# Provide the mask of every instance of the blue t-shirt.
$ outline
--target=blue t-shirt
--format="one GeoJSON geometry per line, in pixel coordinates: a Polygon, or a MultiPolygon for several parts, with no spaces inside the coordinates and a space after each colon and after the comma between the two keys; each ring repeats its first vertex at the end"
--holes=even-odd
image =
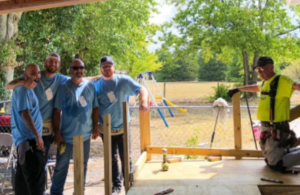
{"type": "Polygon", "coordinates": [[[92,112],[93,108],[98,107],[97,98],[95,91],[95,88],[92,82],[85,80],[79,85],[74,84],[70,79],[60,86],[56,96],[54,108],[56,108],[62,111],[61,122],[61,127],[60,131],[63,138],[66,143],[73,144],[73,136],[78,135],[84,135],[84,141],[90,139],[91,134],[93,126],[92,121],[92,112]]]}
{"type": "Polygon", "coordinates": [[[36,128],[40,135],[42,135],[43,122],[41,114],[39,108],[39,102],[37,97],[32,89],[28,89],[22,86],[19,86],[13,90],[11,112],[11,126],[14,145],[17,147],[18,145],[26,140],[35,139],[35,137],[32,132],[28,129],[24,122],[22,117],[21,116],[21,111],[26,110],[30,110],[30,113],[34,122],[36,128]]]}
{"type": "Polygon", "coordinates": [[[68,78],[66,76],[58,74],[54,74],[53,78],[45,76],[44,72],[41,72],[41,78],[37,83],[37,85],[34,89],[34,91],[37,96],[39,100],[39,107],[44,121],[45,120],[51,120],[52,118],[55,99],[56,94],[60,85],[64,83],[68,78]]]}
{"type": "MultiPolygon", "coordinates": [[[[103,125],[103,117],[106,113],[111,115],[111,129],[119,129],[123,128],[123,119],[122,106],[122,102],[127,101],[129,96],[133,96],[138,94],[141,88],[141,85],[133,80],[131,77],[123,75],[114,74],[113,79],[108,81],[106,81],[102,78],[94,83],[96,90],[98,100],[99,108],[99,123],[103,125]],[[116,99],[112,104],[107,94],[112,91],[116,99]]],[[[129,110],[128,112],[128,120],[130,121],[129,110]]]]}

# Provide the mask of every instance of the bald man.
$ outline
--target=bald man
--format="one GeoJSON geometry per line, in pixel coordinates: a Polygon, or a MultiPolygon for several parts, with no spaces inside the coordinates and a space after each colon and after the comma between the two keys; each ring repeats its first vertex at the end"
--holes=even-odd
{"type": "MultiPolygon", "coordinates": [[[[32,89],[29,89],[23,86],[19,86],[14,89],[12,96],[11,126],[14,145],[17,147],[18,160],[17,163],[17,169],[15,179],[16,188],[15,193],[17,195],[42,195],[44,192],[45,181],[44,156],[44,145],[42,137],[43,121],[39,107],[39,102],[37,97],[32,89]]],[[[38,66],[34,64],[30,64],[25,67],[24,78],[37,82],[40,78],[40,70],[38,66]]]]}
{"type": "Polygon", "coordinates": [[[78,135],[84,135],[84,179],[85,181],[90,148],[90,141],[91,133],[93,138],[97,138],[98,134],[98,119],[99,115],[97,98],[94,85],[93,83],[83,79],[85,66],[83,62],[79,59],[74,59],[70,65],[70,69],[71,79],[66,81],[65,83],[60,86],[56,96],[53,114],[53,128],[55,136],[54,140],[59,148],[63,143],[65,146],[65,150],[62,154],[57,150],[57,157],[56,164],[52,181],[51,191],[51,195],[62,195],[65,182],[68,171],[70,158],[73,152],[73,136],[78,135]]]}

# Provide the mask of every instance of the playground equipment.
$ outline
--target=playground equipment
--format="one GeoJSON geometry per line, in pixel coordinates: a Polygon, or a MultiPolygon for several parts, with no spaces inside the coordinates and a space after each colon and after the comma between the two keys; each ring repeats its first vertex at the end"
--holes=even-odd
{"type": "MultiPolygon", "coordinates": [[[[159,106],[157,102],[157,100],[162,100],[164,105],[172,107],[177,105],[171,103],[171,102],[164,98],[159,88],[152,72],[150,71],[144,71],[138,76],[137,81],[139,83],[144,86],[147,90],[151,99],[150,100],[150,106],[154,106],[157,107],[157,110],[160,116],[163,120],[165,124],[166,127],[170,127],[169,126],[164,115],[160,109],[158,108],[159,106]],[[149,83],[150,79],[152,83],[152,89],[151,91],[149,87],[149,83]],[[154,90],[154,86],[156,89],[158,94],[155,97],[154,90]]],[[[187,110],[182,108],[178,108],[179,111],[183,113],[187,113],[187,110]]],[[[168,109],[169,112],[172,117],[174,117],[174,115],[171,109],[168,109]]],[[[137,101],[136,99],[136,103],[137,105],[137,101]]]]}

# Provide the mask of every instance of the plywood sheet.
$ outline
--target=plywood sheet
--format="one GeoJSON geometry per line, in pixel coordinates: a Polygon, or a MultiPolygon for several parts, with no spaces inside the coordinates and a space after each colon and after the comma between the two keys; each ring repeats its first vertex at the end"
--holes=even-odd
{"type": "Polygon", "coordinates": [[[143,195],[154,194],[162,190],[169,188],[174,188],[172,195],[179,194],[185,195],[204,194],[211,195],[220,194],[224,195],[229,194],[233,195],[238,194],[260,195],[257,185],[275,185],[279,186],[282,184],[277,184],[261,181],[260,178],[265,177],[282,180],[284,181],[284,185],[300,185],[299,176],[295,175],[272,172],[265,164],[263,160],[236,160],[225,160],[213,162],[201,161],[184,161],[182,162],[169,164],[169,171],[165,172],[161,171],[161,161],[150,161],[145,164],[133,186],[129,190],[128,195],[143,194],[143,195]]]}

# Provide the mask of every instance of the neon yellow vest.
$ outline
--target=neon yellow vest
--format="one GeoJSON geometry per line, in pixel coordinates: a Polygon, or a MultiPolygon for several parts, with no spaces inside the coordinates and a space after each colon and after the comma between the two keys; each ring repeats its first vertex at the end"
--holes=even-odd
{"type": "MultiPolygon", "coordinates": [[[[286,121],[290,119],[290,98],[294,90],[292,87],[294,83],[295,82],[286,76],[282,75],[281,74],[278,84],[277,91],[275,99],[275,117],[274,122],[279,122],[286,121]]],[[[261,93],[261,95],[258,106],[257,115],[257,119],[261,121],[270,121],[270,96],[268,95],[262,95],[261,93]]],[[[274,75],[272,78],[267,81],[265,81],[263,86],[261,87],[261,91],[268,92],[270,91],[270,85],[273,80],[277,75],[274,75]]]]}

